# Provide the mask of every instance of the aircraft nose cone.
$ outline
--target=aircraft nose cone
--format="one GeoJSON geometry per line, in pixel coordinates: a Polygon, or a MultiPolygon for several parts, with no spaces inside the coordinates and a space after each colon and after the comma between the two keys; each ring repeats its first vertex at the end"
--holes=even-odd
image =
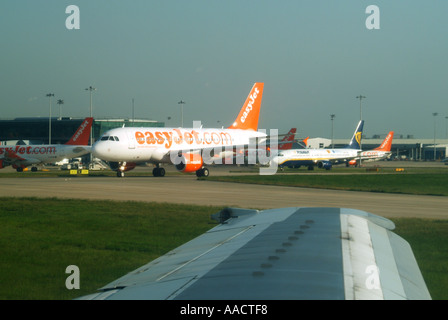
{"type": "Polygon", "coordinates": [[[96,157],[101,159],[103,157],[107,154],[107,148],[104,143],[98,142],[96,142],[92,147],[92,154],[96,157]]]}

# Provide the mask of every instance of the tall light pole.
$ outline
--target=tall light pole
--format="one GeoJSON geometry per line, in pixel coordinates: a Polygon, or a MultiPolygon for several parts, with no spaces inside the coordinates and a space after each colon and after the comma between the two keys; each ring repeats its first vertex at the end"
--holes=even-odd
{"type": "MultiPolygon", "coordinates": [[[[365,99],[366,97],[362,95],[358,95],[360,96],[355,97],[360,100],[360,122],[362,119],[362,99],[365,99]]],[[[359,158],[359,167],[361,167],[361,155],[359,158]]],[[[362,140],[361,138],[359,145],[360,143],[360,149],[362,149],[362,140]]],[[[362,133],[361,134],[362,136],[362,133]]]]}
{"type": "Polygon", "coordinates": [[[437,112],[431,114],[434,116],[434,162],[436,159],[436,118],[438,114],[437,112]]]}
{"type": "MultiPolygon", "coordinates": [[[[91,86],[90,86],[84,90],[89,91],[90,91],[90,116],[91,118],[93,114],[92,105],[92,92],[97,90],[97,89],[91,86]]],[[[90,136],[90,145],[92,145],[92,138],[93,128],[93,124],[92,126],[90,136]]]]}
{"type": "Polygon", "coordinates": [[[181,105],[181,126],[183,129],[183,105],[187,103],[186,102],[182,100],[177,103],[181,105]]]}
{"type": "Polygon", "coordinates": [[[134,120],[135,122],[134,113],[134,98],[132,98],[132,124],[133,122],[132,126],[134,127],[134,120]]]}
{"type": "Polygon", "coordinates": [[[64,104],[64,100],[60,99],[59,100],[58,98],[57,103],[59,106],[59,120],[63,119],[62,118],[61,109],[61,105],[64,104]]]}
{"type": "MultiPolygon", "coordinates": [[[[98,90],[90,85],[89,87],[84,90],[91,92],[90,93],[90,117],[92,118],[93,116],[92,98],[92,92],[98,90]]],[[[90,146],[92,146],[93,140],[93,129],[94,131],[93,119],[92,121],[92,125],[90,133],[90,146]]],[[[92,153],[90,153],[90,163],[92,163],[92,153]]]]}
{"type": "Polygon", "coordinates": [[[51,98],[55,96],[54,95],[53,93],[49,93],[45,95],[48,97],[49,97],[49,144],[51,144],[51,98]]]}
{"type": "Polygon", "coordinates": [[[334,122],[335,114],[330,114],[331,121],[332,125],[332,129],[331,138],[332,144],[332,148],[334,148],[334,122]]]}
{"type": "Polygon", "coordinates": [[[445,126],[446,126],[445,139],[448,139],[448,116],[445,116],[446,121],[445,126]]]}
{"type": "Polygon", "coordinates": [[[356,97],[356,98],[360,100],[360,120],[362,120],[362,99],[364,99],[367,97],[360,95],[356,97]]]}

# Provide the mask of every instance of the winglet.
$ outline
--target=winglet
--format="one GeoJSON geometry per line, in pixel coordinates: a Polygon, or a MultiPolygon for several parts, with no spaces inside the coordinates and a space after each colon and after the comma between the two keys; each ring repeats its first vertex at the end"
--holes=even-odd
{"type": "Polygon", "coordinates": [[[391,131],[389,133],[384,140],[380,146],[374,149],[374,150],[383,151],[390,151],[391,149],[392,142],[394,133],[395,132],[391,131]]]}
{"type": "Polygon", "coordinates": [[[361,120],[358,124],[358,125],[350,142],[345,148],[356,149],[360,149],[361,147],[361,143],[362,135],[364,120],[361,120]]]}
{"type": "Polygon", "coordinates": [[[90,137],[90,133],[93,121],[93,118],[89,117],[86,117],[80,126],[71,138],[66,144],[67,145],[88,145],[89,137],[90,137]]]}
{"type": "Polygon", "coordinates": [[[302,142],[304,145],[306,149],[308,146],[308,142],[309,136],[305,138],[302,142]]]}
{"type": "Polygon", "coordinates": [[[264,83],[255,83],[250,92],[238,116],[233,123],[228,129],[235,129],[252,130],[256,131],[258,129],[258,125],[261,103],[263,91],[264,83]]]}

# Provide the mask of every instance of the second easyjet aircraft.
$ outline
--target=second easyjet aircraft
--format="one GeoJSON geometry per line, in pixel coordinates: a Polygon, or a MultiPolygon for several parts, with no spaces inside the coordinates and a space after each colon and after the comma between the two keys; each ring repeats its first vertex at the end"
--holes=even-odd
{"type": "Polygon", "coordinates": [[[92,151],[95,157],[108,161],[111,168],[117,172],[117,176],[122,177],[125,171],[132,170],[138,163],[152,163],[156,165],[153,171],[153,176],[165,176],[165,170],[158,164],[165,163],[174,164],[177,170],[183,172],[195,172],[199,176],[208,176],[209,172],[204,165],[204,154],[208,155],[219,148],[232,148],[236,146],[249,145],[254,138],[266,138],[266,133],[257,132],[260,109],[263,91],[264,83],[255,83],[237,117],[232,125],[226,129],[178,128],[137,128],[131,127],[108,130],[93,146],[92,151]]]}

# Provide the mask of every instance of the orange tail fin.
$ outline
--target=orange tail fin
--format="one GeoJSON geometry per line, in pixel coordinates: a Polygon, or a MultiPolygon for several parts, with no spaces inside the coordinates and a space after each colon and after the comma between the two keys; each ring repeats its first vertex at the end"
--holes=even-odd
{"type": "Polygon", "coordinates": [[[228,129],[237,129],[252,130],[256,131],[258,129],[258,125],[261,103],[263,91],[264,83],[255,83],[250,92],[238,116],[235,120],[233,124],[228,129]]]}
{"type": "Polygon", "coordinates": [[[84,119],[84,120],[80,126],[71,138],[66,144],[67,145],[88,145],[89,137],[90,137],[90,133],[93,121],[93,118],[89,117],[84,119]]]}
{"type": "Polygon", "coordinates": [[[395,132],[391,131],[389,133],[380,146],[374,149],[374,150],[383,151],[390,151],[391,149],[392,142],[394,133],[395,132]]]}

